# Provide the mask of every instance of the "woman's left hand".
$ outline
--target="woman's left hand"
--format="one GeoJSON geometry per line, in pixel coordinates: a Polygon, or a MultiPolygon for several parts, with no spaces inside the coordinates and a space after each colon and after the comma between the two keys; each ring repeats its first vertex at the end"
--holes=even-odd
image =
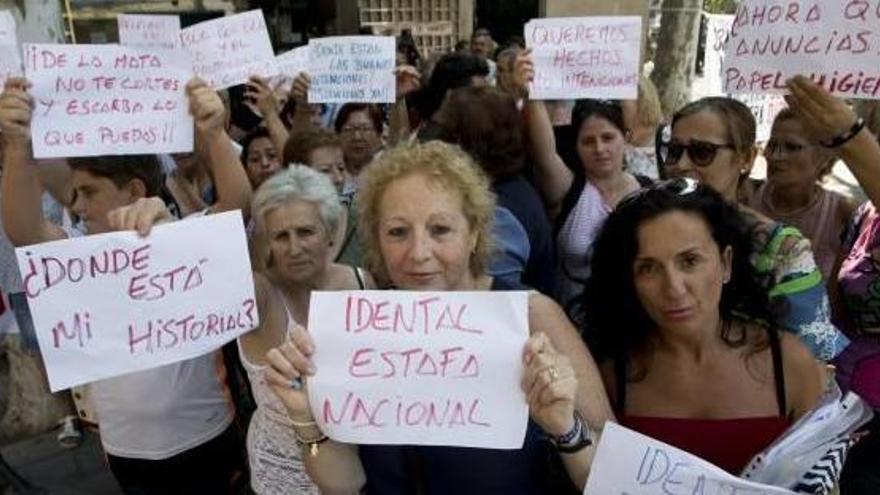
{"type": "Polygon", "coordinates": [[[568,358],[555,349],[546,335],[542,333],[536,333],[530,337],[526,343],[523,359],[525,368],[521,386],[526,395],[531,417],[548,435],[561,436],[569,432],[574,424],[574,403],[578,382],[573,368],[568,358]]]}
{"type": "Polygon", "coordinates": [[[847,132],[857,120],[857,116],[849,107],[845,101],[832,95],[823,88],[806,77],[799,75],[787,81],[787,87],[790,92],[785,98],[792,110],[797,116],[811,139],[819,143],[831,141],[835,137],[847,132]]]}

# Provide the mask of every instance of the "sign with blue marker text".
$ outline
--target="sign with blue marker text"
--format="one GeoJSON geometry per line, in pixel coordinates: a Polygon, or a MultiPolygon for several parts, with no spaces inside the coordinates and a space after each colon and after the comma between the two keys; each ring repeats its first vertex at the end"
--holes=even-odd
{"type": "Polygon", "coordinates": [[[269,77],[276,75],[278,71],[274,53],[262,10],[257,9],[244,13],[228,16],[196,24],[181,31],[181,43],[191,53],[193,61],[193,72],[218,90],[245,83],[251,75],[269,77]]]}
{"type": "Polygon", "coordinates": [[[682,494],[717,495],[795,495],[792,491],[772,486],[759,484],[739,478],[708,462],[684,451],[609,421],[604,427],[585,490],[585,495],[659,495],[682,494]]]}
{"type": "Polygon", "coordinates": [[[312,39],[309,43],[309,57],[308,72],[311,78],[311,84],[308,97],[309,103],[345,103],[349,102],[372,103],[394,103],[396,96],[396,81],[394,73],[396,44],[393,36],[344,36],[312,39]]]}

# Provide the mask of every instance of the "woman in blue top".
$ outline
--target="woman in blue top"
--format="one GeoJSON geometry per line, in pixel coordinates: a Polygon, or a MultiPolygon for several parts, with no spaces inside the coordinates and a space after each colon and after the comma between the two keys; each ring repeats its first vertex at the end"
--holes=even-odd
{"type": "MultiPolygon", "coordinates": [[[[291,387],[291,381],[309,374],[314,344],[302,328],[294,333],[293,342],[270,351],[267,357],[272,367],[266,376],[295,423],[295,433],[310,453],[304,456],[307,472],[323,493],[439,494],[484,493],[523,494],[558,493],[557,477],[549,465],[560,458],[570,478],[582,488],[592,450],[583,440],[589,427],[598,428],[612,415],[596,366],[577,333],[560,308],[547,297],[532,292],[529,303],[530,337],[523,354],[525,372],[522,383],[532,417],[522,449],[514,450],[413,446],[355,446],[327,440],[312,417],[306,392],[291,387]]],[[[359,201],[359,219],[366,264],[379,279],[398,289],[443,291],[504,290],[508,288],[485,274],[489,253],[490,227],[494,203],[487,180],[471,159],[458,148],[438,141],[387,151],[363,173],[359,201]]]]}

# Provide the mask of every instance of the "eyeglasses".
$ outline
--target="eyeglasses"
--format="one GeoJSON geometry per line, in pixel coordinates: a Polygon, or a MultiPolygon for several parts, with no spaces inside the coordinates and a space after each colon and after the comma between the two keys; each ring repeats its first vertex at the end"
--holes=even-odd
{"type": "Polygon", "coordinates": [[[358,134],[365,135],[376,132],[376,130],[373,126],[365,125],[363,126],[359,126],[345,127],[341,128],[340,133],[347,135],[353,135],[358,134]]]}
{"type": "Polygon", "coordinates": [[[664,167],[668,167],[677,164],[686,153],[693,164],[699,167],[705,167],[710,165],[715,159],[720,149],[735,149],[733,145],[729,144],[720,144],[696,140],[692,140],[690,144],[686,144],[675,142],[661,143],[660,148],[661,160],[664,167]]]}
{"type": "Polygon", "coordinates": [[[783,141],[777,141],[772,139],[767,142],[765,149],[765,155],[774,155],[778,156],[785,155],[785,156],[799,153],[810,146],[798,143],[783,141]]]}
{"type": "Polygon", "coordinates": [[[616,209],[622,208],[632,204],[649,194],[659,191],[679,196],[684,196],[695,192],[699,186],[699,182],[692,178],[686,177],[659,181],[631,193],[618,202],[616,209]]]}

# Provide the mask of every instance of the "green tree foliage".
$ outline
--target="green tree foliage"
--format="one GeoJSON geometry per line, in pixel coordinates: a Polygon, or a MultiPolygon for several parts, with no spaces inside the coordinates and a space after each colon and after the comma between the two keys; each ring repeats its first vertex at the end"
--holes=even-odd
{"type": "Polygon", "coordinates": [[[704,0],[704,10],[709,13],[718,14],[731,14],[735,13],[738,2],[737,0],[704,0]]]}

